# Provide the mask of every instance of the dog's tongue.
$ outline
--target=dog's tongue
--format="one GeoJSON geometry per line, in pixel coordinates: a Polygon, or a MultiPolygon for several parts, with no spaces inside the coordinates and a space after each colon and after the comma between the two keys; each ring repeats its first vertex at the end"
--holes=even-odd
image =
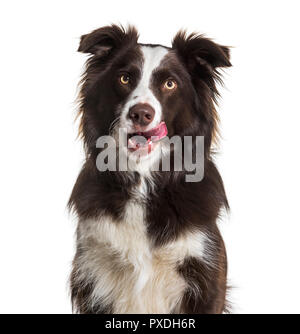
{"type": "Polygon", "coordinates": [[[148,146],[148,153],[152,152],[153,143],[158,141],[163,138],[167,136],[168,131],[165,122],[161,122],[158,126],[148,131],[144,132],[140,132],[136,133],[133,137],[128,140],[128,147],[132,150],[134,151],[142,147],[147,146],[148,146]]]}
{"type": "Polygon", "coordinates": [[[167,129],[165,122],[161,122],[158,126],[148,131],[144,132],[141,133],[141,136],[143,136],[146,138],[154,137],[156,138],[152,138],[153,143],[154,142],[159,140],[166,136],[168,132],[167,129]]]}

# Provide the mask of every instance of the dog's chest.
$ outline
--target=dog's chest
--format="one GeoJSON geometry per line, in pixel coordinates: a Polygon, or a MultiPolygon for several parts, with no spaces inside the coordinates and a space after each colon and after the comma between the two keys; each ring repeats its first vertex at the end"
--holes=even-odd
{"type": "MultiPolygon", "coordinates": [[[[142,186],[137,191],[137,195],[126,204],[124,211],[124,219],[120,222],[113,222],[110,216],[103,216],[100,221],[93,220],[85,221],[80,231],[82,241],[86,250],[85,255],[82,260],[83,270],[89,271],[89,279],[93,281],[94,286],[93,297],[95,301],[99,299],[102,303],[112,305],[114,313],[166,313],[175,312],[186,289],[186,282],[178,273],[177,268],[186,256],[202,256],[204,252],[204,244],[205,238],[203,234],[196,234],[185,236],[160,248],[153,248],[148,238],[145,217],[146,213],[142,198],[146,195],[142,186]]],[[[162,216],[162,220],[168,218],[162,216]]]]}

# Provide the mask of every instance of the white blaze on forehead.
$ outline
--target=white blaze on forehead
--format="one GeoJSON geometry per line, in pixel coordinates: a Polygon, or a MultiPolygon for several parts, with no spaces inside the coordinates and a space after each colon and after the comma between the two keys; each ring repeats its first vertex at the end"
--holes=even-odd
{"type": "Polygon", "coordinates": [[[151,94],[153,95],[150,89],[149,90],[152,75],[153,71],[159,66],[161,62],[164,57],[168,52],[166,48],[158,46],[156,47],[142,46],[141,49],[143,54],[144,60],[141,79],[138,85],[133,93],[135,93],[135,95],[143,95],[146,97],[151,94]]]}
{"type": "Polygon", "coordinates": [[[153,121],[149,124],[147,128],[150,129],[158,125],[161,121],[162,112],[162,108],[160,103],[155,96],[150,88],[153,71],[159,66],[162,60],[168,52],[166,48],[159,46],[151,47],[153,46],[142,46],[141,49],[143,56],[143,65],[142,69],[141,78],[137,86],[130,95],[129,99],[124,107],[122,116],[125,118],[130,108],[134,105],[138,103],[147,103],[151,105],[155,111],[155,115],[153,121]]]}

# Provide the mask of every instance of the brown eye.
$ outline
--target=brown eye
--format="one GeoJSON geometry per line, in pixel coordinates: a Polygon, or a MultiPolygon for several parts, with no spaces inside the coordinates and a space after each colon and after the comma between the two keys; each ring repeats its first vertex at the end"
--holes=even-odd
{"type": "Polygon", "coordinates": [[[120,80],[121,84],[126,85],[129,83],[130,79],[129,75],[125,75],[127,74],[123,75],[120,77],[120,80]]]}
{"type": "Polygon", "coordinates": [[[169,79],[165,82],[164,87],[164,88],[168,90],[172,90],[176,88],[177,86],[177,84],[175,80],[169,79]]]}

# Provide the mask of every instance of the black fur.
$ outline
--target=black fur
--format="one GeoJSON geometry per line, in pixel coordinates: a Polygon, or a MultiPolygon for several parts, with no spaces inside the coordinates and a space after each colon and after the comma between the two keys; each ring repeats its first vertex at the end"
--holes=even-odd
{"type": "MultiPolygon", "coordinates": [[[[210,266],[195,258],[187,258],[184,263],[178,266],[178,271],[186,280],[189,286],[182,301],[181,311],[185,313],[222,313],[225,309],[226,281],[227,264],[225,248],[216,224],[222,208],[229,208],[222,180],[212,158],[212,143],[216,140],[218,119],[215,108],[218,93],[216,83],[221,80],[218,68],[231,66],[229,58],[229,48],[219,45],[200,35],[193,34],[188,36],[183,32],[179,32],[174,39],[172,45],[159,70],[153,76],[152,89],[163,108],[163,114],[170,136],[177,135],[205,136],[205,174],[202,182],[188,183],[184,180],[186,172],[153,172],[153,179],[156,186],[154,191],[150,186],[146,204],[146,221],[149,240],[157,247],[174,240],[187,231],[200,229],[206,232],[215,242],[214,256],[215,266],[210,266]],[[165,95],[158,89],[159,85],[170,73],[178,82],[178,90],[172,95],[165,95]]],[[[117,106],[124,104],[131,91],[135,88],[140,77],[140,69],[142,65],[140,46],[137,42],[138,35],[135,29],[131,27],[126,31],[121,27],[114,25],[98,29],[87,35],[82,36],[78,51],[92,54],[87,62],[86,71],[82,79],[80,102],[80,113],[81,121],[80,132],[86,148],[86,161],[76,183],[70,198],[69,205],[76,213],[81,221],[88,218],[96,218],[102,213],[111,215],[115,221],[121,224],[125,205],[132,196],[132,190],[140,181],[140,175],[136,172],[99,172],[96,167],[96,158],[99,151],[94,144],[100,136],[109,134],[110,126],[117,116],[117,106]],[[115,78],[124,70],[131,73],[133,79],[129,88],[119,87],[115,78]]],[[[113,307],[104,309],[99,305],[92,309],[87,306],[91,291],[90,283],[75,281],[74,276],[79,269],[74,267],[71,279],[72,300],[75,307],[80,313],[113,313],[113,307]]]]}

